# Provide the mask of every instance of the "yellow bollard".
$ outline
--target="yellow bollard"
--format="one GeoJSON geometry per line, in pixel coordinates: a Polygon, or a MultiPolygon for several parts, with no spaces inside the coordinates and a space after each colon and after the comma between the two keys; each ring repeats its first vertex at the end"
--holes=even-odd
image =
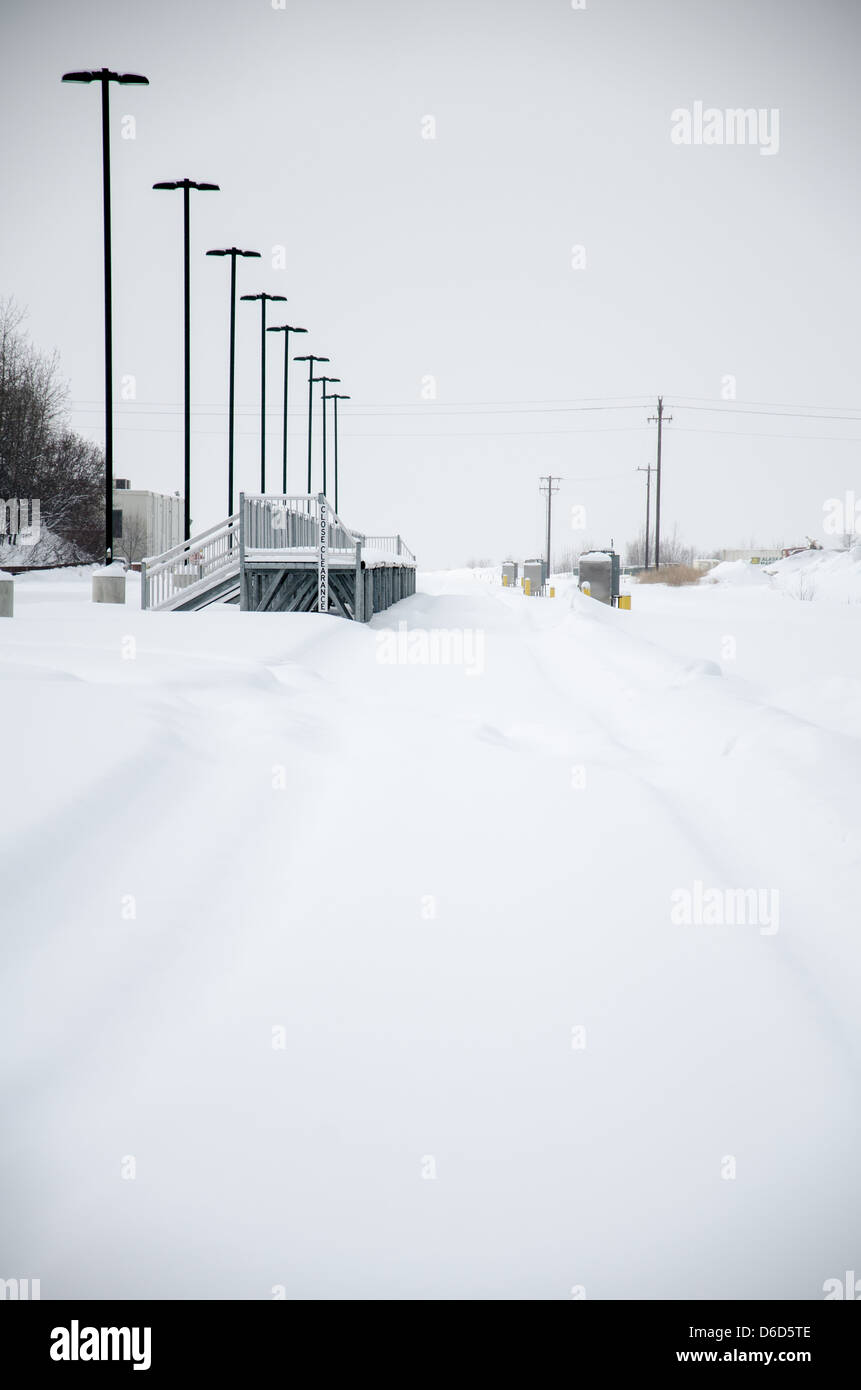
{"type": "Polygon", "coordinates": [[[502,576],[502,583],[505,588],[509,585],[509,578],[507,574],[502,576]]]}
{"type": "Polygon", "coordinates": [[[629,610],[631,609],[631,595],[627,594],[620,594],[618,597],[618,607],[622,609],[629,610]]]}
{"type": "Polygon", "coordinates": [[[550,587],[549,592],[549,597],[554,599],[555,595],[555,587],[550,587]]]}
{"type": "Polygon", "coordinates": [[[531,580],[528,578],[524,578],[523,584],[524,594],[529,597],[531,593],[531,580]]]}
{"type": "Polygon", "coordinates": [[[591,596],[591,585],[589,581],[584,581],[580,587],[583,594],[587,596],[591,596]]]}

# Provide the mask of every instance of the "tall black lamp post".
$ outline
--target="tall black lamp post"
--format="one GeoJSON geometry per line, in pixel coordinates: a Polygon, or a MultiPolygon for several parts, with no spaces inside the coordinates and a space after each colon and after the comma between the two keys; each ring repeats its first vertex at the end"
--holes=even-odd
{"type": "Polygon", "coordinates": [[[261,252],[242,250],[236,247],[208,250],[207,256],[230,257],[231,263],[230,294],[229,365],[229,408],[228,431],[228,516],[233,515],[234,477],[235,382],[235,324],[236,302],[236,265],[237,257],[260,258],[261,252]]]}
{"type": "Polygon", "coordinates": [[[338,401],[351,399],[350,395],[341,393],[333,393],[327,397],[334,401],[334,508],[336,515],[338,512],[338,401]]]}
{"type": "Polygon", "coordinates": [[[330,358],[311,354],[296,357],[294,361],[307,361],[309,365],[309,396],[308,419],[308,452],[307,475],[307,493],[311,495],[312,485],[312,424],[313,402],[314,367],[315,362],[328,362],[330,358]]]}
{"type": "Polygon", "coordinates": [[[286,496],[287,490],[287,443],[288,421],[288,380],[289,358],[289,342],[291,333],[298,333],[302,334],[308,332],[305,328],[285,324],[271,327],[267,331],[275,333],[284,332],[284,371],[283,394],[283,447],[282,470],[282,491],[286,496]]]}
{"type": "Polygon", "coordinates": [[[260,301],[262,313],[261,318],[261,494],[265,495],[266,420],[265,416],[266,398],[266,306],[269,301],[286,302],[286,296],[264,293],[248,294],[241,296],[242,301],[260,301]]]}
{"type": "Polygon", "coordinates": [[[63,75],[62,82],[101,83],[102,148],[103,162],[103,241],[104,263],[105,411],[105,565],[111,564],[113,543],[113,449],[112,318],[111,235],[110,138],[109,103],[109,85],[112,80],[121,85],[148,85],[148,78],[137,74],[116,72],[103,68],[99,70],[74,71],[63,75]]]}
{"type": "Polygon", "coordinates": [[[184,480],[185,498],[184,537],[186,541],[191,537],[191,495],[190,443],[191,435],[190,377],[190,191],[220,191],[218,185],[186,179],[160,182],[153,185],[153,190],[183,191],[184,261],[184,480]]]}
{"type": "Polygon", "coordinates": [[[322,489],[325,496],[327,488],[327,417],[326,402],[329,398],[326,391],[327,385],[340,382],[340,378],[332,378],[325,376],[314,378],[315,383],[321,384],[323,389],[321,394],[323,415],[322,426],[322,489]]]}

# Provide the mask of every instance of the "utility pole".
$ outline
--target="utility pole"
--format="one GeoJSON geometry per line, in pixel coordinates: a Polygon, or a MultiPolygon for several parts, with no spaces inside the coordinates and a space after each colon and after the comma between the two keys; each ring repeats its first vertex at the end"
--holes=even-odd
{"type": "Polygon", "coordinates": [[[540,479],[540,491],[546,494],[547,500],[546,554],[546,581],[549,585],[551,569],[551,518],[552,496],[559,491],[559,485],[561,478],[550,475],[540,479]]]}
{"type": "Polygon", "coordinates": [[[646,503],[645,546],[645,569],[649,570],[650,510],[650,491],[651,475],[654,470],[650,463],[646,468],[638,467],[636,471],[647,472],[646,503]]]}
{"type": "Polygon", "coordinates": [[[662,427],[664,419],[671,421],[672,415],[664,416],[663,398],[659,395],[657,405],[657,414],[649,417],[649,422],[657,422],[658,427],[657,436],[656,481],[655,564],[656,570],[660,568],[660,533],[661,511],[661,488],[662,476],[661,467],[662,445],[662,427]]]}

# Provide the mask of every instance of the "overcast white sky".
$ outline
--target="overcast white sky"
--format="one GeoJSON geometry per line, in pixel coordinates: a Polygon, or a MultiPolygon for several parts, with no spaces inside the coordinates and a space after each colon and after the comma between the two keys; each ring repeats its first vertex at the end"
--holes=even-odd
{"type": "MultiPolygon", "coordinates": [[[[655,457],[650,405],[660,390],[675,418],[665,431],[664,522],[701,548],[791,541],[822,532],[824,500],[861,485],[861,335],[859,331],[859,5],[845,0],[591,0],[579,11],[567,0],[292,0],[148,0],[3,0],[1,291],[27,306],[33,339],[60,352],[79,430],[102,440],[102,296],[99,90],[59,83],[65,69],[105,66],[147,74],[150,88],[113,88],[115,380],[134,375],[138,399],[118,407],[115,471],[139,487],[182,488],[181,194],[151,192],[153,181],[185,177],[220,183],[222,193],[192,195],[193,517],[196,530],[225,514],[228,263],[204,257],[206,248],[234,244],[263,251],[263,261],[240,263],[240,292],[286,293],[283,319],[311,329],[294,350],[326,353],[353,402],[342,410],[340,513],[359,530],[400,530],[426,566],[536,551],[542,540],[540,474],[562,474],[555,545],[565,545],[571,504],[586,504],[590,542],[625,541],[642,521],[645,477],[633,471],[655,457]],[[780,151],[764,157],[756,147],[675,146],[670,138],[672,111],[700,100],[710,107],[780,109],[780,151]],[[720,402],[723,376],[737,379],[736,405],[720,402]],[[437,401],[422,401],[422,379],[436,377],[437,401]],[[585,246],[586,268],[572,269],[572,246],[585,246]],[[286,246],[286,269],[272,267],[272,247],[286,246]],[[121,138],[125,115],[136,117],[136,139],[121,138]],[[425,116],[436,120],[436,139],[421,138],[425,116]]],[[[239,483],[250,491],[259,484],[259,305],[239,306],[239,483]]],[[[303,365],[294,372],[290,490],[304,491],[307,386],[303,365]]],[[[281,338],[270,334],[270,488],[280,479],[281,338]]]]}

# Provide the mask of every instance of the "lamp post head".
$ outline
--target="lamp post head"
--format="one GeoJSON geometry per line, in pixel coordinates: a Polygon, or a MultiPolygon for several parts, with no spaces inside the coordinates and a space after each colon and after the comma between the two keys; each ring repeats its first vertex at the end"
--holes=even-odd
{"type": "Polygon", "coordinates": [[[148,79],[142,75],[130,73],[117,73],[105,68],[97,70],[74,71],[64,74],[61,80],[67,82],[90,83],[94,81],[115,81],[122,85],[149,85],[148,79]]]}
{"type": "Polygon", "coordinates": [[[286,296],[262,292],[255,294],[246,294],[241,296],[241,300],[246,301],[275,301],[286,302],[286,296]]]}
{"type": "Polygon", "coordinates": [[[237,256],[257,258],[261,258],[261,253],[255,251],[245,250],[235,247],[208,250],[205,255],[212,256],[237,256]]]}
{"type": "Polygon", "coordinates": [[[302,327],[298,327],[287,324],[276,326],[269,326],[267,332],[285,332],[285,334],[296,333],[306,333],[309,331],[302,327]]]}
{"type": "Polygon", "coordinates": [[[186,178],[181,180],[157,182],[152,186],[154,190],[165,190],[194,189],[198,191],[220,191],[219,186],[213,183],[197,182],[186,178]]]}
{"type": "Polygon", "coordinates": [[[310,363],[319,362],[327,362],[330,360],[328,357],[320,356],[313,354],[309,354],[305,355],[294,357],[294,361],[309,361],[310,363]]]}

